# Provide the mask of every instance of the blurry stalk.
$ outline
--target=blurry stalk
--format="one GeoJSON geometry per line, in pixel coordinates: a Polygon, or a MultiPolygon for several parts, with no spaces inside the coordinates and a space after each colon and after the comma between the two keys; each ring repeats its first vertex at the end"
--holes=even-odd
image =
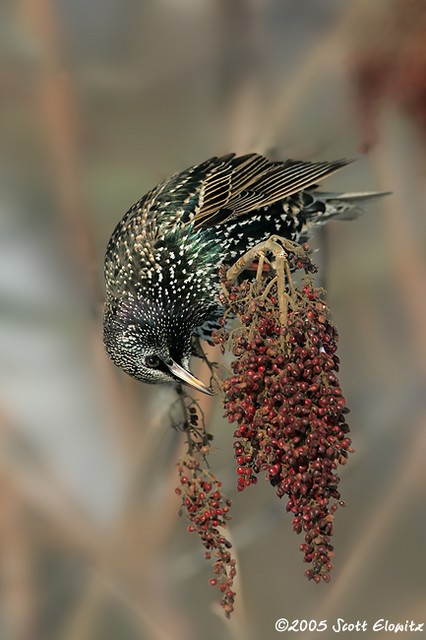
{"type": "Polygon", "coordinates": [[[49,521],[49,529],[47,535],[54,540],[58,537],[65,546],[69,546],[84,553],[93,553],[99,530],[81,511],[75,503],[61,480],[53,470],[49,469],[47,463],[36,460],[31,452],[28,457],[21,454],[29,446],[17,435],[20,431],[4,413],[0,412],[0,466],[5,482],[6,478],[10,486],[10,491],[23,508],[36,508],[38,513],[49,521]]]}
{"type": "Polygon", "coordinates": [[[51,166],[58,204],[58,209],[63,218],[70,253],[74,258],[86,287],[87,298],[95,313],[101,297],[98,278],[97,259],[92,231],[85,215],[86,205],[81,185],[81,172],[79,146],[80,132],[78,124],[77,109],[71,78],[62,67],[60,48],[60,34],[54,9],[56,4],[51,0],[19,0],[18,4],[23,20],[26,24],[31,37],[35,40],[39,54],[38,85],[37,105],[50,149],[52,160],[51,166]]]}
{"type": "Polygon", "coordinates": [[[31,560],[32,552],[30,538],[26,531],[24,520],[24,511],[22,502],[14,489],[7,472],[3,468],[0,473],[0,503],[1,507],[0,528],[0,578],[2,586],[3,600],[2,629],[6,632],[8,640],[33,640],[35,633],[36,592],[33,585],[32,564],[31,560]]]}
{"type": "Polygon", "coordinates": [[[342,15],[333,31],[329,31],[315,48],[310,49],[307,57],[302,66],[297,68],[295,75],[284,84],[282,91],[272,105],[269,113],[265,113],[263,119],[264,127],[256,137],[252,150],[260,153],[264,153],[275,147],[279,133],[291,126],[292,119],[297,113],[297,108],[301,101],[308,99],[310,85],[322,69],[328,65],[336,65],[336,60],[340,61],[342,56],[342,41],[356,18],[361,7],[359,0],[348,0],[342,11],[342,15]]]}
{"type": "Polygon", "coordinates": [[[415,348],[413,355],[417,361],[419,368],[426,380],[426,296],[424,295],[426,283],[426,265],[415,224],[416,217],[421,217],[425,208],[424,196],[416,179],[418,171],[413,152],[409,149],[402,124],[393,112],[383,113],[381,124],[381,140],[372,156],[377,176],[381,187],[387,185],[387,189],[393,189],[392,196],[384,201],[386,213],[385,237],[390,248],[395,279],[400,297],[400,306],[403,310],[410,328],[411,343],[415,348]]]}
{"type": "Polygon", "coordinates": [[[220,80],[219,93],[221,98],[221,103],[225,102],[226,110],[228,116],[225,122],[223,148],[228,149],[238,154],[247,153],[253,140],[254,133],[261,117],[262,79],[261,67],[262,51],[262,41],[256,11],[256,3],[251,0],[220,0],[214,4],[220,41],[220,47],[222,66],[219,74],[220,80]],[[228,97],[227,103],[223,97],[228,97]]]}

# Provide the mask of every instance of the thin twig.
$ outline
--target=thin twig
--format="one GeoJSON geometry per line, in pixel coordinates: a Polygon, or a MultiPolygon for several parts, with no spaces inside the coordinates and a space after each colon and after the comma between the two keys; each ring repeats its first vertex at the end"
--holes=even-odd
{"type": "Polygon", "coordinates": [[[264,252],[263,251],[259,251],[258,256],[258,263],[256,275],[256,280],[258,283],[261,279],[263,275],[263,270],[265,262],[266,257],[264,252]]]}

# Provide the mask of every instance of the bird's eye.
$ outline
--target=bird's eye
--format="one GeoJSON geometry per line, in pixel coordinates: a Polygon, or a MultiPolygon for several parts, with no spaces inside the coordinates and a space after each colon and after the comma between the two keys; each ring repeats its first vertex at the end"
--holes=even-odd
{"type": "Polygon", "coordinates": [[[152,356],[148,356],[145,360],[145,364],[149,367],[152,368],[156,368],[159,366],[160,362],[160,360],[157,356],[153,355],[152,356]]]}

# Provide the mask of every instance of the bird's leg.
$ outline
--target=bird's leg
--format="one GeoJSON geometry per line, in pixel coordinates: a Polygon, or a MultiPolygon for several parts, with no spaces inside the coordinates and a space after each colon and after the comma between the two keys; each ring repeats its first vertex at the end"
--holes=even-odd
{"type": "MultiPolygon", "coordinates": [[[[233,266],[229,268],[226,274],[226,279],[233,280],[239,276],[247,267],[260,257],[264,264],[266,259],[265,255],[268,251],[276,257],[279,252],[291,252],[300,258],[306,258],[306,252],[298,243],[276,235],[274,235],[262,242],[261,242],[249,250],[235,262],[233,266]]],[[[260,273],[258,268],[258,275],[260,273]]]]}
{"type": "Polygon", "coordinates": [[[226,280],[234,280],[245,270],[248,265],[253,263],[262,253],[264,254],[268,251],[274,254],[281,248],[279,244],[268,239],[267,240],[256,245],[256,246],[249,250],[235,262],[233,266],[229,268],[226,274],[226,280]]]}
{"type": "Polygon", "coordinates": [[[277,252],[275,253],[276,261],[276,269],[278,280],[278,288],[279,300],[280,298],[280,288],[281,290],[281,298],[288,300],[294,299],[295,295],[295,289],[290,267],[287,258],[287,254],[284,247],[299,257],[304,259],[306,256],[306,251],[298,244],[292,241],[276,236],[271,237],[275,244],[281,244],[282,248],[277,252]],[[289,297],[286,293],[286,283],[287,281],[290,294],[289,297]]]}

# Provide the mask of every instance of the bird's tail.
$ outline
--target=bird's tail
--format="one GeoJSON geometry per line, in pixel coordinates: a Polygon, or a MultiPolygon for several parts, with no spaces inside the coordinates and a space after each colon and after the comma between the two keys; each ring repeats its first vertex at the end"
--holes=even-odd
{"type": "Polygon", "coordinates": [[[353,220],[363,213],[364,209],[364,205],[376,199],[389,195],[392,192],[365,192],[351,193],[318,192],[314,195],[325,204],[325,208],[321,215],[313,222],[317,224],[323,224],[333,217],[338,217],[339,220],[353,220]]]}

